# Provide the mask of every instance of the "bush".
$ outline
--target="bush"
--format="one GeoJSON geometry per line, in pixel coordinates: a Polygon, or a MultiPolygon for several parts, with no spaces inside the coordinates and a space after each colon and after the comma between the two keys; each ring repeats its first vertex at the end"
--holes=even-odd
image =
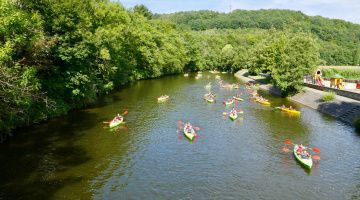
{"type": "Polygon", "coordinates": [[[336,95],[336,93],[332,91],[326,91],[328,92],[324,92],[322,98],[322,100],[326,102],[334,100],[334,99],[336,95]]]}
{"type": "Polygon", "coordinates": [[[354,121],[354,124],[356,131],[360,133],[360,117],[356,117],[354,121]]]}

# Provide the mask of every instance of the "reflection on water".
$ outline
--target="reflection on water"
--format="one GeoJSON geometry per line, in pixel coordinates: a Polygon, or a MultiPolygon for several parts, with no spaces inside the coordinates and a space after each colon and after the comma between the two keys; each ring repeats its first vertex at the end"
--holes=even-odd
{"type": "MultiPolygon", "coordinates": [[[[188,77],[174,76],[137,82],[118,92],[99,100],[97,105],[48,122],[18,131],[10,140],[0,146],[0,199],[189,199],[359,199],[360,169],[360,137],[349,127],[314,110],[262,92],[260,94],[272,102],[272,107],[264,106],[250,100],[244,86],[240,88],[245,101],[238,103],[237,107],[244,111],[234,122],[227,116],[223,116],[223,112],[229,112],[232,106],[225,107],[222,102],[240,91],[219,88],[214,75],[206,74],[197,81],[194,74],[188,77]],[[288,138],[295,142],[317,147],[321,149],[321,160],[308,170],[295,160],[291,152],[287,153],[281,152],[283,141],[288,138]],[[200,128],[197,139],[191,142],[185,138],[177,124],[179,120],[189,122],[200,128]],[[125,117],[125,124],[112,130],[102,122],[111,120],[115,114],[126,111],[130,112],[125,117]],[[204,86],[210,81],[217,96],[214,104],[207,103],[203,98],[205,91],[204,86]],[[300,116],[293,116],[280,111],[274,111],[273,106],[290,105],[302,112],[300,116]],[[170,101],[158,104],[156,98],[164,94],[170,95],[170,101]]],[[[231,83],[239,81],[231,75],[226,74],[221,77],[231,83]]]]}

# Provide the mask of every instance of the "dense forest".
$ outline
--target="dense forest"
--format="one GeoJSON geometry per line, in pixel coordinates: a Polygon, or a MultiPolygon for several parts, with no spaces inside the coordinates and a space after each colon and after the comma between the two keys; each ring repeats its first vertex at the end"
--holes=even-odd
{"type": "Polygon", "coordinates": [[[360,61],[360,25],[336,19],[329,19],[319,16],[308,16],[298,11],[268,9],[270,10],[256,10],[252,11],[242,10],[235,10],[228,14],[211,11],[202,11],[180,12],[171,14],[157,15],[156,18],[172,22],[181,27],[186,27],[192,30],[199,31],[214,29],[255,29],[268,30],[273,29],[294,32],[303,32],[311,34],[318,39],[319,49],[323,65],[359,65],[360,61]]]}
{"type": "Polygon", "coordinates": [[[360,53],[359,46],[360,26],[339,20],[331,20],[320,17],[309,17],[299,12],[278,10],[254,11],[235,11],[229,14],[206,11],[178,13],[167,15],[155,15],[144,6],[140,5],[126,10],[120,3],[107,0],[85,0],[81,1],[65,0],[0,0],[0,133],[8,133],[17,126],[27,125],[65,114],[70,110],[81,108],[95,102],[98,97],[133,81],[173,74],[210,69],[216,69],[234,72],[242,68],[248,68],[251,73],[265,72],[271,75],[275,84],[287,95],[300,89],[303,75],[310,72],[319,64],[358,64],[360,53]]]}

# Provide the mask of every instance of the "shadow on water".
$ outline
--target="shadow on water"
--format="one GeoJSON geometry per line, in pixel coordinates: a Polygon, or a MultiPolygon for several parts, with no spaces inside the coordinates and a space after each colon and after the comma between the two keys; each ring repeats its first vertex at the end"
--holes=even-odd
{"type": "Polygon", "coordinates": [[[79,176],[61,176],[60,174],[65,172],[71,168],[82,164],[88,162],[91,158],[83,148],[75,143],[80,136],[77,132],[89,129],[95,124],[96,116],[85,111],[80,111],[71,114],[63,118],[53,120],[47,123],[33,126],[26,129],[18,130],[16,136],[10,138],[5,143],[0,146],[0,169],[1,173],[0,178],[0,199],[51,199],[56,191],[67,185],[82,181],[83,177],[79,176]]]}

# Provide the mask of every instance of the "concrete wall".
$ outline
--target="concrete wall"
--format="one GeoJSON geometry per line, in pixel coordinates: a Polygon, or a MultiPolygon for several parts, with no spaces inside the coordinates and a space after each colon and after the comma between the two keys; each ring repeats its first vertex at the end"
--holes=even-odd
{"type": "Polygon", "coordinates": [[[333,88],[325,87],[321,87],[321,86],[308,83],[304,83],[305,86],[319,90],[326,91],[333,91],[338,95],[342,96],[356,100],[360,101],[360,93],[350,92],[352,91],[341,90],[333,88]]]}

